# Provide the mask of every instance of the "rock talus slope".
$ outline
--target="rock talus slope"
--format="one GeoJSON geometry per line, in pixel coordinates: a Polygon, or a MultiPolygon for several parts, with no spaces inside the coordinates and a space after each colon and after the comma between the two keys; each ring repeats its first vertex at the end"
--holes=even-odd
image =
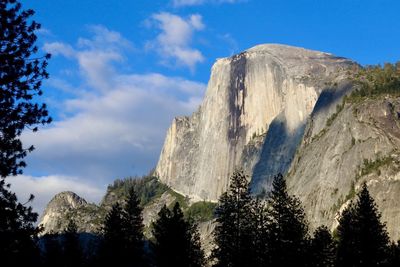
{"type": "Polygon", "coordinates": [[[221,193],[225,191],[228,185],[230,175],[236,167],[244,166],[246,170],[252,177],[252,186],[255,191],[269,186],[272,176],[278,172],[286,172],[290,165],[297,147],[303,135],[305,124],[322,92],[329,91],[333,95],[341,96],[348,88],[344,74],[346,69],[355,63],[347,59],[336,57],[330,54],[282,45],[259,45],[233,57],[220,59],[214,64],[204,100],[198,110],[190,117],[179,117],[174,120],[168,131],[156,169],[156,173],[162,181],[178,192],[196,200],[202,199],[212,201],[216,201],[221,193]]]}

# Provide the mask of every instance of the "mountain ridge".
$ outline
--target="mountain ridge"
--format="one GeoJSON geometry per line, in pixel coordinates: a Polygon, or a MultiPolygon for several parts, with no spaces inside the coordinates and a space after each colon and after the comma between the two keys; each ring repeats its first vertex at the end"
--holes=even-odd
{"type": "MultiPolygon", "coordinates": [[[[400,115],[400,103],[398,96],[389,92],[363,97],[354,96],[358,89],[354,76],[362,67],[353,61],[327,53],[282,45],[268,44],[254,47],[234,56],[217,60],[213,67],[207,91],[202,104],[191,116],[181,116],[174,119],[167,133],[159,161],[155,170],[156,179],[169,188],[154,199],[154,205],[149,204],[147,210],[155,218],[162,202],[168,205],[176,200],[184,201],[187,209],[194,203],[202,201],[215,202],[228,186],[230,175],[236,167],[242,167],[251,177],[251,190],[256,194],[266,192],[270,189],[272,177],[278,173],[285,173],[290,192],[301,199],[312,230],[323,223],[333,230],[337,224],[337,215],[354,197],[361,184],[366,182],[382,213],[382,218],[387,224],[390,235],[394,240],[399,238],[400,208],[397,197],[400,193],[400,115]]],[[[210,236],[210,224],[204,224],[202,236],[210,236]]],[[[120,199],[121,195],[115,195],[114,200],[120,199]]]]}

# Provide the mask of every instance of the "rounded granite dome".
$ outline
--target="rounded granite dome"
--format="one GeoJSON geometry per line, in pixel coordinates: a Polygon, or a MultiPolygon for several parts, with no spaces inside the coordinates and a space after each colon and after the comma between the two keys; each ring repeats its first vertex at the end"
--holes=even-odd
{"type": "Polygon", "coordinates": [[[53,197],[46,207],[40,219],[39,225],[41,225],[44,227],[44,231],[42,234],[53,232],[62,232],[65,227],[67,222],[64,217],[68,213],[81,207],[87,206],[86,200],[82,198],[73,192],[69,191],[66,191],[59,193],[53,197]]]}
{"type": "Polygon", "coordinates": [[[246,52],[262,52],[274,54],[279,55],[282,57],[289,56],[313,56],[317,55],[323,57],[329,57],[334,56],[330,53],[326,53],[324,52],[307,49],[300,47],[278,44],[260,44],[246,50],[246,52]]]}

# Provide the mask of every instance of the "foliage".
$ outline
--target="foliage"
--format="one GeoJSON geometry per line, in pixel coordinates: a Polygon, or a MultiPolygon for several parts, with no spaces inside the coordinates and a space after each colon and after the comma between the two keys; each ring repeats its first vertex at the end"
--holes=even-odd
{"type": "MultiPolygon", "coordinates": [[[[182,210],[186,211],[188,208],[190,204],[189,202],[189,198],[184,196],[169,188],[168,191],[168,193],[174,197],[176,202],[178,202],[182,210]]],[[[172,204],[167,208],[171,208],[172,209],[174,205],[174,203],[170,203],[172,204]]]]}
{"type": "Polygon", "coordinates": [[[204,201],[200,201],[202,202],[196,202],[191,205],[190,206],[184,213],[186,218],[190,218],[197,222],[203,222],[212,220],[215,216],[215,209],[217,205],[216,203],[204,201]]]}
{"type": "Polygon", "coordinates": [[[384,224],[380,220],[380,215],[365,183],[364,183],[361,190],[357,195],[357,199],[356,203],[351,203],[343,212],[339,220],[339,225],[337,229],[338,248],[337,261],[338,266],[378,266],[382,265],[387,261],[388,253],[389,238],[384,224]]]}
{"type": "Polygon", "coordinates": [[[316,267],[331,267],[335,266],[335,262],[336,250],[335,244],[330,232],[326,226],[321,226],[316,229],[310,245],[310,252],[311,266],[316,267]]]}
{"type": "Polygon", "coordinates": [[[201,248],[199,236],[196,225],[193,225],[183,218],[184,216],[178,202],[176,202],[172,210],[168,209],[165,205],[160,211],[158,220],[153,225],[153,233],[154,239],[152,246],[157,264],[160,267],[168,267],[172,266],[181,267],[197,267],[204,266],[205,262],[204,253],[201,248]]]}
{"type": "Polygon", "coordinates": [[[35,125],[51,123],[51,119],[48,114],[46,105],[37,103],[38,96],[42,95],[41,84],[43,79],[48,79],[48,74],[46,70],[49,54],[42,57],[36,56],[38,49],[35,45],[37,39],[35,32],[42,26],[30,18],[35,14],[32,9],[22,10],[21,4],[15,0],[4,0],[0,2],[0,86],[1,90],[0,101],[0,176],[5,177],[22,173],[22,168],[27,165],[23,160],[27,153],[32,151],[35,147],[24,148],[19,137],[25,128],[30,128],[34,133],[38,129],[35,125]]]}
{"type": "Polygon", "coordinates": [[[379,168],[383,166],[386,166],[392,163],[395,160],[391,155],[379,158],[375,159],[377,160],[371,160],[365,159],[364,158],[362,167],[361,167],[359,176],[357,177],[358,179],[363,176],[367,175],[376,171],[379,171],[379,168]]]}
{"type": "Polygon", "coordinates": [[[308,240],[308,227],[300,201],[295,197],[288,194],[285,180],[281,174],[276,175],[274,178],[273,187],[268,200],[268,212],[269,220],[268,225],[269,237],[268,244],[270,260],[270,266],[306,266],[306,252],[308,240]]]}
{"type": "MultiPolygon", "coordinates": [[[[349,79],[353,81],[355,88],[350,95],[344,96],[342,103],[336,106],[336,112],[331,115],[327,120],[326,127],[330,127],[341,111],[343,110],[346,103],[357,103],[365,99],[377,97],[383,95],[387,95],[400,96],[400,62],[393,64],[387,63],[383,65],[368,66],[364,68],[358,67],[348,72],[349,79]]],[[[314,137],[312,141],[319,138],[326,133],[325,127],[319,134],[314,137]]],[[[354,145],[356,140],[352,140],[352,144],[354,145]]]]}
{"type": "MultiPolygon", "coordinates": [[[[15,193],[10,192],[8,189],[10,185],[5,183],[5,179],[0,179],[0,257],[5,266],[22,266],[28,262],[32,264],[39,258],[37,248],[33,238],[38,232],[38,230],[34,224],[37,220],[38,214],[33,212],[31,207],[27,207],[23,204],[19,203],[15,193]]],[[[29,200],[33,199],[32,195],[29,200]]]]}
{"type": "MultiPolygon", "coordinates": [[[[346,100],[343,100],[341,104],[336,106],[336,112],[334,113],[327,119],[326,126],[329,127],[331,126],[333,122],[337,117],[340,112],[344,109],[345,101],[346,100]]],[[[345,97],[344,99],[346,99],[346,95],[345,97]]]]}
{"type": "Polygon", "coordinates": [[[372,66],[368,66],[364,68],[360,68],[354,73],[350,74],[350,78],[356,83],[357,89],[353,91],[347,101],[354,102],[358,102],[364,98],[368,98],[375,97],[381,95],[390,95],[399,96],[400,90],[400,61],[394,64],[386,63],[383,66],[379,65],[372,66]]]}
{"type": "Polygon", "coordinates": [[[143,224],[142,209],[140,206],[140,202],[136,193],[133,187],[130,188],[128,197],[125,209],[123,214],[125,235],[127,246],[126,250],[129,254],[130,260],[134,262],[138,265],[142,263],[143,259],[144,238],[143,233],[144,226],[143,224]]]}
{"type": "Polygon", "coordinates": [[[252,228],[252,201],[248,185],[248,179],[242,170],[236,170],[231,177],[229,190],[220,197],[218,205],[216,209],[216,220],[217,224],[214,231],[214,237],[216,246],[212,253],[213,258],[217,261],[215,266],[230,266],[234,267],[245,266],[251,266],[252,252],[253,233],[252,228]]]}
{"type": "Polygon", "coordinates": [[[78,267],[82,266],[84,261],[82,249],[79,239],[79,236],[77,232],[77,225],[73,222],[75,221],[70,220],[66,229],[64,233],[63,248],[63,256],[62,265],[66,267],[78,267]]]}
{"type": "MultiPolygon", "coordinates": [[[[45,104],[37,103],[38,96],[42,95],[41,86],[42,80],[49,77],[46,71],[47,61],[51,55],[40,57],[36,56],[38,50],[35,44],[37,38],[34,31],[40,29],[40,25],[31,18],[34,13],[33,9],[23,10],[19,1],[13,0],[2,0],[0,5],[0,130],[0,257],[4,266],[11,266],[36,265],[39,253],[33,238],[38,231],[34,225],[38,215],[32,211],[31,207],[27,207],[23,204],[19,203],[15,194],[9,191],[9,186],[4,179],[11,175],[21,174],[26,164],[23,159],[33,150],[33,145],[25,149],[20,139],[23,129],[28,128],[35,132],[38,124],[46,124],[50,122],[45,104]]],[[[25,204],[29,203],[33,198],[32,194],[25,204]]]]}
{"type": "Polygon", "coordinates": [[[119,203],[114,204],[112,208],[107,215],[103,227],[103,242],[100,249],[99,257],[102,264],[120,266],[143,266],[144,245],[142,208],[140,206],[140,202],[135,190],[132,186],[129,191],[125,206],[121,207],[119,203]]]}
{"type": "Polygon", "coordinates": [[[125,227],[123,215],[123,210],[119,204],[120,203],[115,203],[107,215],[104,224],[102,231],[103,231],[103,242],[99,252],[100,262],[105,264],[107,266],[123,266],[127,260],[126,250],[125,227]]]}
{"type": "Polygon", "coordinates": [[[60,241],[60,236],[55,234],[48,234],[43,237],[42,238],[44,246],[43,253],[43,266],[46,267],[60,266],[62,263],[63,258],[63,254],[62,247],[60,241]]]}
{"type": "Polygon", "coordinates": [[[157,177],[151,176],[145,176],[143,177],[132,177],[123,179],[119,179],[115,180],[113,184],[108,186],[107,193],[112,192],[117,195],[117,198],[121,199],[126,197],[128,195],[130,188],[134,189],[140,201],[141,206],[144,206],[160,196],[169,189],[167,186],[159,182],[157,177]]]}
{"type": "Polygon", "coordinates": [[[392,242],[389,249],[389,255],[388,266],[392,267],[399,266],[400,266],[400,241],[399,241],[396,243],[392,242]]]}

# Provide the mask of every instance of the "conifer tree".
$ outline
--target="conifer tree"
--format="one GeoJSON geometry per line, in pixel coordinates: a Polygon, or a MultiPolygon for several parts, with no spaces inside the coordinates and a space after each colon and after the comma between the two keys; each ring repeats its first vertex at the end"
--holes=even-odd
{"type": "Polygon", "coordinates": [[[103,234],[103,241],[99,252],[99,256],[100,264],[104,266],[113,266],[120,267],[127,266],[128,259],[126,257],[126,252],[125,225],[124,216],[123,211],[119,203],[115,203],[112,207],[105,219],[104,225],[102,230],[103,234]]]}
{"type": "Polygon", "coordinates": [[[43,263],[44,267],[62,266],[63,264],[63,253],[59,238],[61,237],[59,235],[54,233],[50,233],[50,234],[45,235],[42,239],[44,243],[43,258],[43,263]]]}
{"type": "Polygon", "coordinates": [[[0,176],[5,177],[22,173],[22,168],[26,166],[23,160],[27,153],[33,151],[33,146],[24,148],[20,139],[20,136],[25,128],[30,127],[33,132],[37,131],[36,124],[46,124],[51,122],[51,118],[48,117],[48,113],[46,105],[37,103],[37,96],[42,95],[41,86],[42,80],[48,78],[48,74],[46,70],[49,54],[42,56],[36,56],[38,49],[35,45],[37,38],[35,32],[42,26],[30,18],[35,14],[32,9],[22,10],[21,2],[14,0],[2,0],[0,4],[0,115],[0,176]]]}
{"type": "Polygon", "coordinates": [[[70,220],[64,233],[63,248],[63,265],[66,267],[79,267],[83,265],[83,261],[84,261],[82,249],[79,239],[79,235],[77,232],[77,226],[73,220],[70,220]]]}
{"type": "Polygon", "coordinates": [[[184,217],[178,202],[177,201],[171,212],[165,205],[160,211],[158,220],[153,225],[153,231],[154,241],[152,245],[156,260],[157,266],[162,267],[168,267],[172,266],[177,267],[201,267],[205,264],[204,253],[202,250],[199,237],[196,226],[189,223],[184,217]]]}
{"type": "Polygon", "coordinates": [[[360,260],[363,266],[378,266],[383,264],[386,261],[389,242],[389,239],[385,224],[380,221],[381,216],[377,209],[376,205],[368,190],[366,183],[364,183],[358,195],[358,198],[355,207],[356,212],[355,223],[357,227],[356,232],[358,233],[360,240],[359,242],[360,260]]]}
{"type": "Polygon", "coordinates": [[[357,195],[357,199],[356,203],[352,204],[342,213],[337,231],[338,233],[338,266],[382,266],[387,262],[388,258],[389,239],[385,225],[380,220],[380,214],[373,199],[370,195],[366,184],[364,183],[360,191],[357,195]]]}
{"type": "Polygon", "coordinates": [[[40,57],[36,56],[37,51],[35,31],[41,26],[31,18],[35,12],[31,9],[23,10],[20,2],[15,0],[2,0],[0,4],[0,141],[0,257],[6,266],[22,266],[28,263],[32,266],[36,264],[34,259],[38,257],[39,252],[33,239],[38,230],[34,226],[38,215],[29,207],[24,206],[29,202],[21,204],[14,193],[9,190],[9,184],[4,181],[6,177],[23,173],[21,169],[27,165],[23,160],[27,154],[33,150],[33,146],[23,147],[20,137],[23,130],[29,127],[32,131],[37,131],[36,124],[45,124],[51,122],[45,105],[37,102],[37,96],[43,94],[40,88],[42,80],[49,77],[46,71],[47,61],[51,55],[40,57]]]}
{"type": "Polygon", "coordinates": [[[295,197],[288,194],[285,180],[281,174],[278,174],[273,181],[273,187],[268,200],[269,229],[268,252],[270,260],[270,266],[297,266],[306,266],[306,251],[308,243],[308,228],[304,213],[299,200],[295,197]]]}
{"type": "Polygon", "coordinates": [[[242,170],[236,170],[230,178],[230,185],[228,191],[221,195],[216,211],[217,223],[214,233],[214,237],[216,246],[212,252],[212,256],[216,262],[215,266],[222,267],[226,266],[239,267],[252,266],[254,244],[253,237],[254,232],[252,228],[254,225],[252,221],[253,217],[252,206],[252,200],[250,194],[247,177],[242,170]]]}
{"type": "Polygon", "coordinates": [[[130,260],[134,265],[132,266],[139,266],[143,264],[144,242],[143,230],[144,230],[143,220],[142,213],[142,209],[140,206],[140,201],[133,187],[132,186],[129,190],[127,201],[124,212],[124,223],[125,235],[127,246],[126,251],[128,255],[129,253],[130,260]]]}
{"type": "Polygon", "coordinates": [[[321,226],[314,231],[314,235],[311,241],[310,248],[310,254],[309,252],[311,265],[313,267],[331,267],[335,266],[336,253],[336,249],[335,244],[330,232],[326,226],[321,226]]]}
{"type": "Polygon", "coordinates": [[[389,256],[388,265],[389,267],[393,267],[400,266],[400,241],[399,241],[396,243],[392,242],[389,249],[389,256]]]}
{"type": "MultiPolygon", "coordinates": [[[[19,203],[15,193],[10,192],[8,189],[10,185],[5,183],[5,179],[0,179],[0,257],[5,266],[22,266],[28,264],[35,266],[38,262],[40,253],[36,244],[34,237],[37,235],[38,231],[34,224],[36,222],[38,215],[32,211],[32,207],[27,207],[23,204],[19,203]]],[[[33,196],[29,199],[32,200],[33,196]]]]}
{"type": "Polygon", "coordinates": [[[268,241],[269,237],[268,222],[268,217],[265,200],[261,198],[255,198],[252,203],[252,212],[250,222],[251,226],[252,250],[253,257],[249,262],[255,267],[262,267],[267,266],[269,262],[268,251],[268,241]]]}

